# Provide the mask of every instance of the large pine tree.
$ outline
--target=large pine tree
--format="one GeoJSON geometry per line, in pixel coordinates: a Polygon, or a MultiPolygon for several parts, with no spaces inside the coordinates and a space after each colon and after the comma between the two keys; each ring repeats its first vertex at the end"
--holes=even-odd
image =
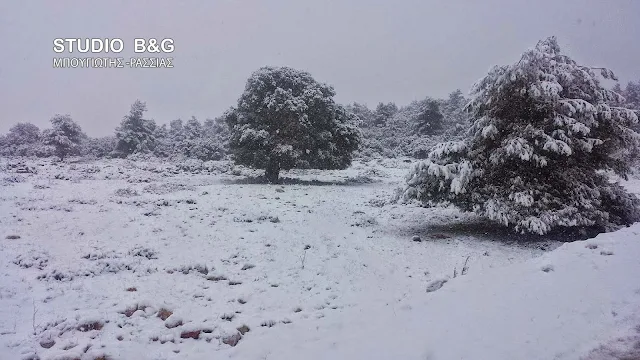
{"type": "Polygon", "coordinates": [[[639,147],[640,136],[630,128],[638,119],[630,109],[614,106],[621,101],[618,94],[602,86],[596,71],[604,78],[616,79],[611,70],[582,66],[561,52],[554,36],[538,43],[536,47],[524,53],[516,64],[492,68],[487,76],[474,85],[468,108],[474,119],[466,138],[462,141],[439,144],[429,155],[428,160],[418,163],[408,176],[405,197],[432,203],[451,203],[466,211],[473,211],[518,231],[544,234],[559,227],[591,227],[606,231],[621,225],[627,225],[640,219],[639,202],[637,197],[626,192],[620,184],[610,181],[612,172],[624,178],[630,170],[630,161],[639,147]]]}

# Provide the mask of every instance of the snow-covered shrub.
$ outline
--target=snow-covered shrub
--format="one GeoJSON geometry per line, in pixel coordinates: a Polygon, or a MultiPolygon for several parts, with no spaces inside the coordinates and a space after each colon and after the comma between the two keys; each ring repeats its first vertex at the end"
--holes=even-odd
{"type": "Polygon", "coordinates": [[[24,176],[18,175],[10,175],[3,178],[3,183],[6,184],[11,184],[22,183],[26,181],[26,179],[24,176]]]}
{"type": "Polygon", "coordinates": [[[193,191],[196,189],[195,186],[176,183],[162,183],[160,184],[151,184],[143,188],[143,192],[159,195],[163,195],[179,191],[193,191]]]}
{"type": "MultiPolygon", "coordinates": [[[[125,157],[129,160],[136,163],[147,162],[155,160],[154,154],[148,153],[138,152],[140,153],[134,153],[125,157]]],[[[137,166],[133,165],[132,164],[131,168],[135,168],[137,166]]]]}
{"type": "Polygon", "coordinates": [[[148,259],[157,259],[157,253],[155,250],[141,246],[137,246],[130,250],[128,254],[132,256],[135,256],[144,257],[148,259]]]}
{"type": "Polygon", "coordinates": [[[378,224],[377,220],[375,217],[362,213],[358,213],[355,222],[352,223],[351,226],[361,227],[365,227],[374,226],[378,224]]]}
{"type": "MultiPolygon", "coordinates": [[[[625,191],[619,184],[610,182],[608,177],[598,170],[612,171],[624,178],[629,173],[631,160],[638,151],[640,136],[630,128],[638,119],[629,109],[613,106],[620,102],[619,95],[603,87],[593,68],[580,65],[560,52],[556,39],[552,37],[538,43],[536,47],[524,53],[520,61],[513,65],[496,67],[473,87],[473,100],[468,105],[475,119],[464,140],[438,144],[430,153],[428,159],[417,164],[407,177],[405,198],[437,203],[451,203],[466,211],[472,211],[518,231],[545,234],[557,227],[590,227],[607,230],[640,220],[639,199],[625,191]]],[[[599,69],[603,78],[616,78],[610,70],[599,69]]]]}
{"type": "Polygon", "coordinates": [[[203,168],[207,171],[211,173],[225,173],[229,171],[233,167],[232,163],[231,163],[227,161],[207,161],[203,163],[203,168]]]}
{"type": "Polygon", "coordinates": [[[99,166],[95,165],[90,165],[92,166],[88,166],[81,170],[83,173],[92,174],[100,173],[101,169],[99,166]]]}
{"type": "Polygon", "coordinates": [[[214,138],[202,137],[193,140],[190,147],[189,156],[202,161],[216,160],[220,160],[225,156],[225,151],[222,144],[214,138]]]}
{"type": "Polygon", "coordinates": [[[88,138],[83,141],[80,147],[80,155],[98,158],[102,158],[106,157],[115,149],[117,144],[117,140],[115,136],[105,136],[107,137],[95,138],[88,138]]]}
{"type": "Polygon", "coordinates": [[[176,167],[180,170],[188,172],[197,173],[203,170],[203,161],[198,159],[187,159],[184,161],[176,163],[176,167]]]}
{"type": "Polygon", "coordinates": [[[117,189],[114,193],[116,196],[127,197],[135,196],[139,195],[137,191],[135,189],[129,188],[119,188],[121,189],[117,189]]]}
{"type": "Polygon", "coordinates": [[[14,264],[26,269],[32,267],[37,269],[42,270],[48,265],[49,259],[49,255],[47,252],[40,250],[31,250],[26,254],[21,254],[16,257],[13,261],[14,264]]]}

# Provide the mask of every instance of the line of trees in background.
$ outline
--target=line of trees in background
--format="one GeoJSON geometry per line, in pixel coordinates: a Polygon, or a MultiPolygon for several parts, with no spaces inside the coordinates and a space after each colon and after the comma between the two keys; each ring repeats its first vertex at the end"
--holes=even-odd
{"type": "MultiPolygon", "coordinates": [[[[148,154],[162,158],[193,158],[205,161],[222,159],[230,153],[228,145],[230,133],[225,120],[228,114],[202,122],[195,117],[185,121],[178,119],[159,125],[153,120],[143,117],[147,109],[144,102],[136,101],[115,131],[115,135],[95,138],[87,136],[69,115],[55,115],[51,120],[53,128],[42,131],[34,124],[23,122],[16,124],[4,135],[0,135],[0,156],[52,157],[87,156],[99,158],[108,157],[125,157],[132,154],[148,154]],[[51,134],[57,134],[58,142],[50,140],[51,134]]],[[[426,154],[435,141],[434,136],[458,134],[468,120],[463,108],[467,100],[460,90],[456,90],[446,99],[427,98],[399,108],[395,103],[379,103],[375,109],[369,109],[366,105],[357,103],[346,105],[345,109],[358,116],[363,138],[357,156],[372,157],[382,156],[386,157],[409,156],[420,158],[426,154]]]]}
{"type": "Polygon", "coordinates": [[[114,135],[95,138],[87,136],[69,115],[55,115],[51,120],[52,128],[41,131],[36,125],[29,123],[18,123],[11,128],[7,134],[0,136],[0,156],[50,157],[55,156],[63,159],[68,156],[85,156],[98,158],[113,157],[124,157],[134,154],[148,154],[164,158],[188,157],[203,160],[220,160],[227,154],[229,131],[222,118],[207,119],[202,123],[194,117],[185,122],[180,119],[173,120],[168,124],[157,125],[154,120],[145,119],[146,106],[144,102],[136,101],[131,107],[130,112],[116,129],[114,135]]]}
{"type": "MultiPolygon", "coordinates": [[[[24,122],[16,124],[5,134],[0,136],[0,156],[55,157],[62,159],[68,156],[85,156],[98,158],[111,157],[124,157],[134,154],[145,154],[163,158],[192,158],[205,161],[224,159],[229,153],[230,132],[226,122],[227,113],[214,119],[207,119],[203,122],[194,117],[186,121],[178,119],[159,125],[153,120],[143,118],[147,109],[144,102],[136,101],[115,131],[115,135],[95,138],[87,136],[69,115],[55,115],[51,120],[52,128],[41,131],[35,124],[24,122]]],[[[401,107],[392,102],[378,104],[374,110],[363,104],[353,103],[344,107],[358,117],[363,139],[355,157],[390,157],[405,156],[417,158],[425,158],[433,146],[444,138],[448,139],[459,137],[470,124],[470,115],[464,108],[468,101],[460,90],[456,90],[445,99],[426,98],[401,107]]],[[[624,88],[617,84],[612,89],[624,97],[626,107],[640,112],[640,81],[628,83],[624,88]]]]}

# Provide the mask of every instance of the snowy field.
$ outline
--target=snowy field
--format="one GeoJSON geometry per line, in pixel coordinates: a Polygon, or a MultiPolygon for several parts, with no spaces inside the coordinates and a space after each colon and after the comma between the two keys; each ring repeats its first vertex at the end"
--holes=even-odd
{"type": "MultiPolygon", "coordinates": [[[[121,160],[57,164],[49,160],[27,161],[33,172],[17,173],[16,161],[0,161],[0,360],[203,359],[614,359],[620,354],[630,355],[640,339],[640,224],[592,239],[564,244],[564,238],[516,236],[453,209],[397,205],[390,201],[411,164],[400,159],[358,162],[344,171],[295,170],[283,173],[285,185],[266,185],[254,180],[259,172],[221,162],[162,163],[121,160]]],[[[628,182],[630,189],[640,193],[639,180],[628,182]]]]}

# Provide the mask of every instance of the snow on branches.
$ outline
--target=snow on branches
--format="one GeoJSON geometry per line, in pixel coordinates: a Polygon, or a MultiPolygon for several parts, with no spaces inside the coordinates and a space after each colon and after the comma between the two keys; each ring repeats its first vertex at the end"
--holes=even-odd
{"type": "Polygon", "coordinates": [[[630,170],[630,165],[640,146],[640,135],[631,129],[639,121],[634,111],[618,106],[621,102],[620,95],[603,87],[598,76],[615,80],[614,73],[607,69],[582,66],[561,52],[555,37],[550,37],[524,53],[519,61],[512,65],[495,67],[473,86],[467,108],[475,119],[464,140],[437,145],[430,153],[427,160],[416,165],[407,177],[405,199],[417,199],[427,203],[451,203],[466,211],[474,211],[517,231],[545,234],[559,227],[594,227],[605,230],[629,224],[640,219],[639,200],[616,183],[611,183],[605,173],[614,173],[624,178],[630,170]]]}

